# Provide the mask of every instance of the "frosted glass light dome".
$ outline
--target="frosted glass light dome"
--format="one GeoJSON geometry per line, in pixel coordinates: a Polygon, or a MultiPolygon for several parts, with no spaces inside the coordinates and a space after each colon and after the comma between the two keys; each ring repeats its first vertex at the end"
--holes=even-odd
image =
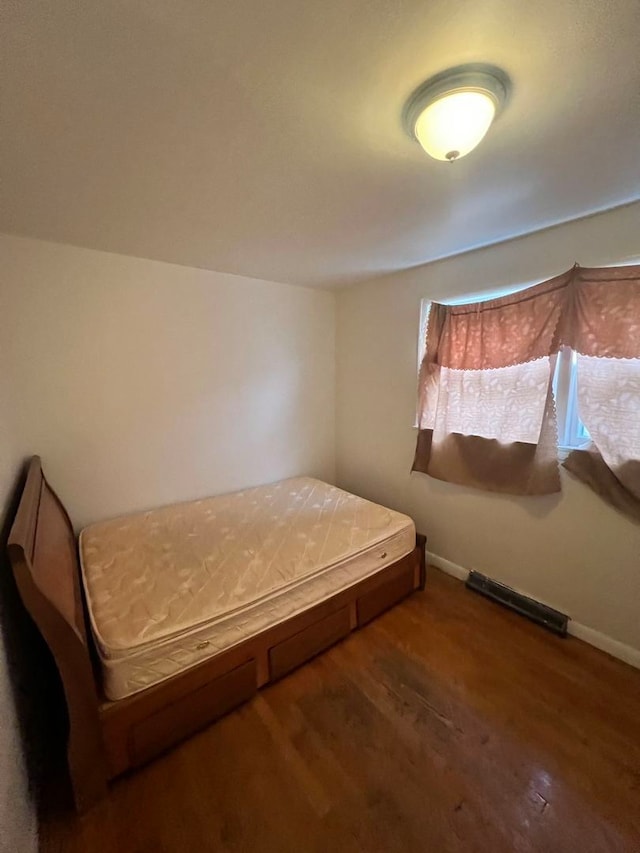
{"type": "Polygon", "coordinates": [[[484,92],[476,91],[460,91],[440,98],[426,108],[416,121],[414,133],[423,149],[434,159],[451,161],[464,156],[474,149],[485,136],[495,117],[496,105],[493,99],[484,92]]]}
{"type": "Polygon", "coordinates": [[[432,78],[416,90],[405,107],[405,125],[407,130],[430,156],[440,161],[454,161],[470,153],[483,139],[506,101],[508,80],[504,72],[490,66],[471,65],[449,70],[432,78]]]}

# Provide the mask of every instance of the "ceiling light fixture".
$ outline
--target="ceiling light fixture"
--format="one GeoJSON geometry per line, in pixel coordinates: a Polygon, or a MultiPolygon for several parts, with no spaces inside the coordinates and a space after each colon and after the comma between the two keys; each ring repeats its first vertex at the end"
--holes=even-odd
{"type": "Polygon", "coordinates": [[[415,90],[406,104],[403,115],[405,127],[410,136],[415,139],[430,156],[439,160],[452,162],[464,156],[474,149],[484,137],[492,123],[504,107],[509,91],[509,78],[501,69],[480,63],[452,68],[432,77],[415,90]]]}

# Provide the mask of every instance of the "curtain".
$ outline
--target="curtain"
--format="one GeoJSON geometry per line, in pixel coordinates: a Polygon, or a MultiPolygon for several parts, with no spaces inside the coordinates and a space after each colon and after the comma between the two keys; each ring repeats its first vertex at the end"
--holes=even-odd
{"type": "Polygon", "coordinates": [[[523,495],[546,494],[560,491],[553,378],[557,353],[563,345],[578,352],[578,397],[580,414],[593,439],[593,452],[598,454],[623,487],[635,494],[640,453],[639,419],[640,391],[636,360],[640,358],[640,267],[585,269],[578,267],[539,285],[496,300],[455,306],[432,303],[427,330],[426,350],[420,372],[418,395],[418,438],[413,469],[447,481],[500,492],[523,495]]]}
{"type": "Polygon", "coordinates": [[[608,502],[634,520],[640,522],[640,266],[607,269],[580,269],[574,294],[575,306],[571,335],[572,345],[577,354],[578,405],[580,417],[591,436],[591,446],[585,451],[574,451],[564,463],[564,467],[592,488],[608,502]]]}

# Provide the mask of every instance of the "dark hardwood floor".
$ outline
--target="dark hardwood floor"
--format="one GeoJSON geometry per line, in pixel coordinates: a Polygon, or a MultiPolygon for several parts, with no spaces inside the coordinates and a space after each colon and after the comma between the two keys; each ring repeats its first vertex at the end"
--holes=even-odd
{"type": "Polygon", "coordinates": [[[422,851],[426,853],[539,851],[543,853],[640,853],[640,673],[575,639],[562,640],[466,590],[462,584],[430,568],[426,592],[417,594],[301,669],[261,692],[254,700],[152,764],[113,785],[109,799],[83,818],[51,805],[41,827],[42,851],[85,853],[173,853],[177,851],[265,851],[315,853],[422,851]]]}

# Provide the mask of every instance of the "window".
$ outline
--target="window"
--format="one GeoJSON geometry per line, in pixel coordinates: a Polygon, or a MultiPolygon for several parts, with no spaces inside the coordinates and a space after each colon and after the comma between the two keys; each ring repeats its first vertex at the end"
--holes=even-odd
{"type": "Polygon", "coordinates": [[[554,494],[563,488],[557,459],[562,457],[565,468],[616,508],[637,520],[640,514],[640,264],[620,264],[614,267],[584,267],[576,265],[534,287],[511,288],[508,295],[484,294],[484,300],[471,294],[463,301],[447,304],[422,302],[420,351],[424,352],[417,385],[417,423],[419,427],[412,470],[446,482],[505,494],[522,495],[554,494]]]}
{"type": "Polygon", "coordinates": [[[579,417],[577,393],[577,354],[569,349],[563,349],[558,356],[553,383],[553,389],[556,402],[556,408],[558,432],[558,445],[561,450],[568,451],[586,446],[590,441],[590,436],[584,424],[579,417]]]}
{"type": "MultiPolygon", "coordinates": [[[[562,454],[574,449],[585,447],[590,441],[589,433],[579,417],[577,393],[577,354],[568,349],[563,349],[558,356],[553,382],[553,390],[556,403],[558,434],[558,445],[562,454]]],[[[421,303],[418,354],[418,371],[425,353],[426,337],[431,300],[423,299],[421,303]]],[[[530,285],[519,285],[518,287],[482,295],[482,298],[472,297],[456,300],[446,300],[447,304],[456,304],[472,301],[484,301],[497,298],[523,289],[530,285]]]]}

